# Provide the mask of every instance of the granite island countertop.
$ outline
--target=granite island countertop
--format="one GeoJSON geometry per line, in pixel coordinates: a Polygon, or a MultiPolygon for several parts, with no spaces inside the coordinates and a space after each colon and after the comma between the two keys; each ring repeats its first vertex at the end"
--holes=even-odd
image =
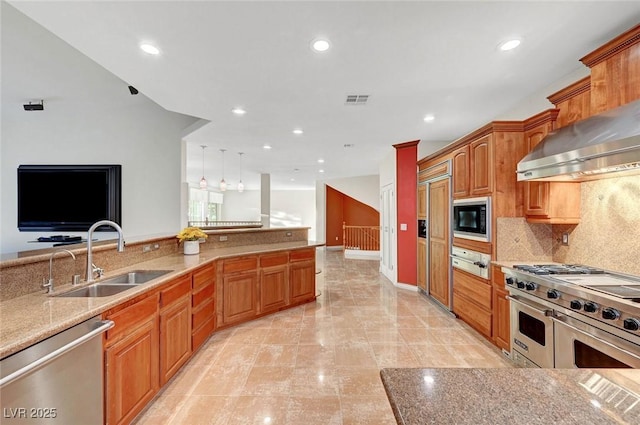
{"type": "Polygon", "coordinates": [[[629,369],[437,369],[404,368],[400,369],[382,369],[380,374],[398,425],[449,424],[486,424],[497,425],[525,424],[529,425],[568,424],[640,424],[640,370],[629,369]]]}
{"type": "MultiPolygon", "coordinates": [[[[199,255],[185,255],[178,253],[135,264],[129,267],[108,271],[103,278],[104,279],[134,270],[171,270],[171,272],[153,280],[112,296],[102,297],[59,297],[46,295],[43,291],[26,295],[0,302],[0,359],[8,356],[83,321],[100,314],[107,310],[206,264],[221,259],[240,256],[317,247],[325,244],[312,241],[293,241],[278,243],[249,245],[202,250],[199,255]]],[[[70,290],[89,285],[85,284],[74,287],[68,284],[56,287],[56,294],[61,294],[70,290]]]]}

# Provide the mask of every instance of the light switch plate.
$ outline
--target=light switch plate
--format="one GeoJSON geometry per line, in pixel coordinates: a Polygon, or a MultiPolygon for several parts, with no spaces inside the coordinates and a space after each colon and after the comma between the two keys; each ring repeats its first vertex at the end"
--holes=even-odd
{"type": "Polygon", "coordinates": [[[407,231],[407,224],[405,223],[401,223],[400,226],[400,230],[403,231],[407,231]]]}

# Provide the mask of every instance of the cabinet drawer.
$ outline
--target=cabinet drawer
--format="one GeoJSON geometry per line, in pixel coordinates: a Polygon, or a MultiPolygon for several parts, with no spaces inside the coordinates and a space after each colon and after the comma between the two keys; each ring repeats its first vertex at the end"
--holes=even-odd
{"type": "Polygon", "coordinates": [[[126,332],[127,334],[140,325],[145,323],[156,315],[158,306],[158,294],[153,295],[112,314],[107,314],[105,318],[114,321],[115,326],[106,332],[106,340],[112,340],[126,332]]]}
{"type": "Polygon", "coordinates": [[[257,257],[245,257],[241,258],[228,260],[224,260],[223,267],[223,273],[225,274],[245,271],[254,270],[257,268],[257,257]]]}
{"type": "Polygon", "coordinates": [[[467,300],[467,298],[454,291],[453,301],[454,305],[454,313],[455,313],[466,322],[477,330],[482,334],[488,337],[491,337],[492,322],[492,314],[478,306],[474,303],[467,300]]]}
{"type": "Polygon", "coordinates": [[[308,260],[316,258],[315,257],[315,248],[310,249],[296,250],[290,252],[290,260],[291,262],[308,260]]]}
{"type": "Polygon", "coordinates": [[[192,317],[192,328],[195,330],[205,323],[206,321],[214,316],[215,304],[213,299],[209,299],[209,300],[201,305],[197,310],[193,310],[192,317]]]}
{"type": "Polygon", "coordinates": [[[191,289],[191,275],[186,275],[181,278],[173,283],[168,287],[160,291],[160,301],[161,309],[169,305],[173,302],[179,299],[185,295],[190,293],[191,289]]]}
{"type": "Polygon", "coordinates": [[[491,285],[482,279],[454,269],[453,276],[453,283],[454,291],[457,291],[487,310],[491,310],[492,306],[492,292],[491,285]]]}
{"type": "Polygon", "coordinates": [[[213,283],[215,279],[215,265],[211,264],[193,273],[193,289],[196,290],[201,287],[209,283],[213,283]]]}
{"type": "Polygon", "coordinates": [[[206,300],[212,298],[215,290],[215,286],[213,283],[204,287],[197,292],[192,294],[192,308],[196,308],[206,300]]]}
{"type": "Polygon", "coordinates": [[[214,330],[215,326],[215,319],[213,317],[198,329],[193,332],[192,337],[192,351],[194,352],[204,343],[214,330]]]}
{"type": "Polygon", "coordinates": [[[260,267],[267,268],[265,267],[270,267],[287,264],[289,260],[288,253],[277,253],[279,254],[265,255],[260,257],[260,267]]]}

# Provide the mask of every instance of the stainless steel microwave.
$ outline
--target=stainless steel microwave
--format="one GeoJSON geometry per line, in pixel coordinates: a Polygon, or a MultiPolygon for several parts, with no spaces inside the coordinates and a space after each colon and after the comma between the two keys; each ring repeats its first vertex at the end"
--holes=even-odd
{"type": "Polygon", "coordinates": [[[476,198],[470,198],[455,200],[453,202],[453,233],[454,237],[486,242],[490,242],[491,238],[491,197],[478,197],[476,198]]]}

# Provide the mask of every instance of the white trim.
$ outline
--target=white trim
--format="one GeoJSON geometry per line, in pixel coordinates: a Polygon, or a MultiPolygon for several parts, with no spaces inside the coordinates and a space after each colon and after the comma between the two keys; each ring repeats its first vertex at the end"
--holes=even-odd
{"type": "Polygon", "coordinates": [[[410,291],[416,292],[419,290],[418,289],[417,285],[407,284],[398,282],[394,282],[393,285],[398,288],[401,289],[409,290],[410,291]]]}
{"type": "Polygon", "coordinates": [[[350,249],[345,249],[344,254],[345,258],[350,259],[356,259],[373,260],[380,261],[380,252],[378,251],[354,250],[350,249]]]}
{"type": "Polygon", "coordinates": [[[343,246],[342,245],[334,246],[327,246],[325,245],[326,250],[338,251],[342,251],[343,250],[343,246]]]}

